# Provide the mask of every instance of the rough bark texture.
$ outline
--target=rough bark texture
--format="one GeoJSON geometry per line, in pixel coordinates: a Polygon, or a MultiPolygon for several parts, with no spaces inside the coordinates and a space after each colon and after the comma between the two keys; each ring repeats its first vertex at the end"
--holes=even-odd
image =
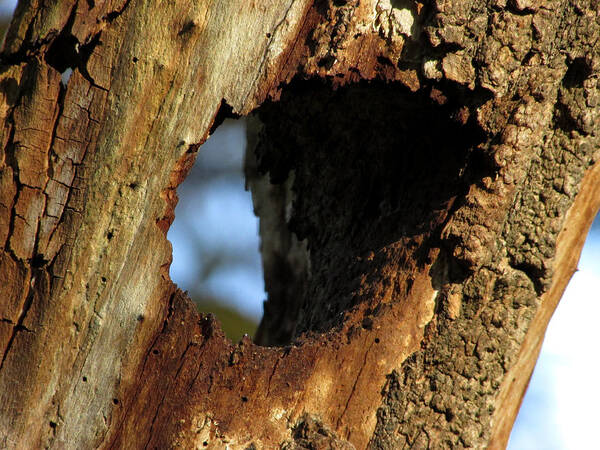
{"type": "Polygon", "coordinates": [[[78,1],[20,3],[7,36],[0,65],[0,299],[0,444],[6,448],[395,448],[504,447],[538,353],[546,325],[575,267],[587,229],[600,205],[600,176],[598,130],[600,12],[594,1],[452,1],[364,0],[78,1]],[[166,235],[177,199],[175,190],[188,171],[200,146],[225,116],[256,111],[255,153],[248,156],[248,172],[261,228],[269,300],[258,338],[263,348],[245,339],[235,346],[225,338],[213,316],[202,316],[167,277],[171,254],[166,235]],[[60,75],[68,68],[75,70],[68,81],[60,75]]]}

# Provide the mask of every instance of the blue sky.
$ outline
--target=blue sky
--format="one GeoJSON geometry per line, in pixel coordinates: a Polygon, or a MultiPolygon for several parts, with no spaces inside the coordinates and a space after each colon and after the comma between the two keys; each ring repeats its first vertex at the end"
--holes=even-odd
{"type": "Polygon", "coordinates": [[[0,0],[0,16],[5,16],[12,15],[12,13],[16,5],[16,0],[0,0]]]}

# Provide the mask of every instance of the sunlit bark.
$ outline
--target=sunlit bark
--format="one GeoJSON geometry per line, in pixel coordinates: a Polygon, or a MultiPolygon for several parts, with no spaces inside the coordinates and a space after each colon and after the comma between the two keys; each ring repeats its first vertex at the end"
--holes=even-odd
{"type": "Polygon", "coordinates": [[[586,233],[600,205],[600,177],[598,131],[599,19],[593,2],[414,2],[402,0],[356,0],[72,1],[19,3],[0,60],[0,442],[2,448],[194,448],[377,448],[504,447],[550,317],[574,269],[586,233]],[[167,276],[172,254],[166,236],[177,200],[175,188],[185,177],[203,143],[225,117],[252,113],[254,124],[247,171],[260,223],[269,298],[257,345],[247,340],[228,342],[214,317],[200,315],[167,276]]]}

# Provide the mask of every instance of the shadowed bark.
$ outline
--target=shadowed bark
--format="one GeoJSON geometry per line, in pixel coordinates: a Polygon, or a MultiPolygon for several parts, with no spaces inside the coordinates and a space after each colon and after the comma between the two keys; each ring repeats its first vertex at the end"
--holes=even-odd
{"type": "Polygon", "coordinates": [[[0,405],[0,442],[4,448],[400,448],[479,447],[502,448],[506,444],[551,315],[576,265],[587,231],[600,205],[600,175],[598,135],[599,11],[593,2],[420,2],[390,0],[138,1],[68,1],[52,3],[21,2],[9,29],[0,62],[0,405]],[[246,174],[260,222],[268,300],[256,343],[227,341],[213,315],[202,315],[167,276],[172,253],[166,236],[177,200],[176,191],[211,132],[228,116],[253,114],[246,174]]]}

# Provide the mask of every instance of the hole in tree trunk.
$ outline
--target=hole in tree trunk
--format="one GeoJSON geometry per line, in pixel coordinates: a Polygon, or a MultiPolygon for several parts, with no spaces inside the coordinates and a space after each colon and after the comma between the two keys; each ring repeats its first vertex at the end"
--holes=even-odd
{"type": "Polygon", "coordinates": [[[187,178],[178,188],[179,201],[175,213],[176,218],[167,235],[173,246],[173,262],[171,266],[171,278],[181,289],[186,290],[202,312],[211,312],[216,314],[228,337],[235,343],[246,333],[253,336],[262,313],[262,304],[265,297],[257,229],[257,220],[253,213],[251,194],[245,190],[242,168],[246,143],[245,121],[227,119],[200,148],[195,164],[187,178]]]}
{"type": "MultiPolygon", "coordinates": [[[[382,304],[401,301],[412,287],[411,273],[428,262],[430,247],[445,247],[451,252],[454,242],[441,242],[440,236],[447,219],[461,203],[470,185],[494,173],[495,167],[480,145],[484,135],[470,116],[476,105],[454,105],[433,90],[428,94],[413,93],[398,83],[364,82],[334,91],[328,83],[317,81],[295,81],[284,89],[280,101],[264,104],[256,113],[263,125],[255,152],[257,173],[268,175],[272,184],[280,187],[285,201],[275,205],[284,219],[279,221],[291,234],[273,232],[268,236],[281,242],[264,263],[269,300],[265,305],[265,316],[257,334],[257,342],[267,345],[285,345],[303,333],[319,333],[338,328],[350,312],[360,310],[367,318],[382,304]],[[303,272],[294,269],[301,256],[289,260],[276,249],[290,247],[290,238],[303,245],[306,253],[303,272]]],[[[455,261],[450,276],[457,280],[465,274],[460,261],[455,261]]]]}

